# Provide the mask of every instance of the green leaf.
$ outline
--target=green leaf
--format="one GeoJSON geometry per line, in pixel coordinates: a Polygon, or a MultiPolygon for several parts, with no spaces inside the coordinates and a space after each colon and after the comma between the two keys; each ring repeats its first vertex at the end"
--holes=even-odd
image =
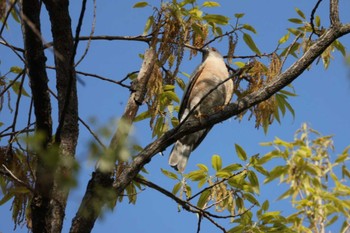
{"type": "Polygon", "coordinates": [[[267,200],[265,200],[261,207],[261,208],[265,213],[269,208],[269,201],[267,200]]]}
{"type": "Polygon", "coordinates": [[[279,92],[285,95],[289,96],[293,96],[294,97],[298,95],[296,94],[295,93],[284,90],[280,90],[279,92]]]}
{"type": "Polygon", "coordinates": [[[197,8],[194,8],[190,10],[189,13],[193,16],[198,18],[202,17],[203,13],[203,11],[202,11],[197,8]]]}
{"type": "Polygon", "coordinates": [[[10,68],[10,72],[18,74],[19,74],[24,70],[20,67],[16,66],[13,66],[10,68]]]}
{"type": "Polygon", "coordinates": [[[247,155],[243,148],[239,145],[237,144],[235,144],[235,148],[237,155],[242,161],[246,161],[247,159],[247,155]]]}
{"type": "Polygon", "coordinates": [[[345,161],[348,157],[348,154],[346,153],[339,155],[335,161],[335,163],[341,163],[345,161]]]}
{"type": "Polygon", "coordinates": [[[147,35],[147,34],[149,30],[153,24],[154,20],[154,18],[155,17],[151,16],[147,19],[146,24],[144,30],[143,35],[147,35]]]}
{"type": "Polygon", "coordinates": [[[255,35],[257,33],[254,27],[248,24],[244,24],[242,27],[247,30],[253,32],[255,35]]]}
{"type": "Polygon", "coordinates": [[[201,170],[196,170],[194,171],[193,171],[187,174],[186,177],[191,180],[194,181],[199,181],[207,177],[207,173],[205,171],[201,170]]]}
{"type": "Polygon", "coordinates": [[[229,178],[232,174],[229,172],[224,170],[220,170],[218,171],[217,171],[215,175],[216,177],[225,178],[229,178]]]}
{"type": "Polygon", "coordinates": [[[179,180],[177,175],[174,173],[164,169],[161,169],[161,172],[166,176],[170,178],[175,180],[179,180]]]}
{"type": "Polygon", "coordinates": [[[258,179],[256,175],[253,171],[248,171],[248,174],[247,175],[248,179],[253,187],[257,189],[258,192],[259,190],[259,183],[258,179]]]}
{"type": "Polygon", "coordinates": [[[337,215],[333,216],[329,221],[328,220],[326,226],[330,226],[331,225],[338,220],[338,216],[337,215]]]}
{"type": "Polygon", "coordinates": [[[238,61],[233,63],[239,68],[243,68],[245,65],[245,63],[243,62],[238,61]]]}
{"type": "Polygon", "coordinates": [[[284,117],[286,109],[285,102],[285,98],[284,100],[283,95],[277,94],[276,93],[275,97],[277,104],[277,105],[281,112],[284,117]]]}
{"type": "Polygon", "coordinates": [[[132,6],[134,7],[132,8],[141,8],[145,7],[149,5],[148,3],[143,1],[144,2],[138,2],[132,6]]]}
{"type": "Polygon", "coordinates": [[[228,172],[232,173],[230,172],[236,171],[242,168],[242,165],[240,164],[231,164],[221,169],[220,171],[224,171],[228,172]]]}
{"type": "Polygon", "coordinates": [[[176,195],[182,186],[182,182],[178,182],[178,183],[174,185],[172,192],[175,196],[176,195]]]}
{"type": "Polygon", "coordinates": [[[261,53],[254,42],[252,38],[249,34],[244,33],[243,38],[244,41],[252,51],[258,55],[261,55],[261,53]]]}
{"type": "Polygon", "coordinates": [[[181,78],[176,77],[175,80],[179,87],[183,90],[186,88],[186,84],[185,83],[181,78]]]}
{"type": "MultiPolygon", "coordinates": [[[[20,82],[14,82],[12,86],[13,91],[18,95],[19,95],[20,88],[21,84],[20,82]]],[[[31,97],[30,96],[25,90],[23,86],[22,86],[21,90],[21,94],[27,97],[31,97]]]]}
{"type": "Polygon", "coordinates": [[[199,167],[199,169],[204,171],[207,172],[209,171],[207,166],[203,164],[197,164],[197,167],[199,167]]]}
{"type": "Polygon", "coordinates": [[[158,119],[157,119],[155,124],[153,128],[152,137],[153,137],[157,135],[158,137],[163,134],[163,131],[164,133],[166,126],[167,128],[167,122],[165,122],[165,118],[162,116],[163,117],[158,117],[158,119]]]}
{"type": "Polygon", "coordinates": [[[288,28],[288,31],[294,35],[297,36],[298,36],[302,33],[297,29],[293,28],[288,28]]]}
{"type": "Polygon", "coordinates": [[[296,11],[301,18],[306,19],[305,15],[300,9],[296,8],[295,9],[296,11]]]}
{"type": "Polygon", "coordinates": [[[320,27],[321,23],[321,20],[319,16],[317,15],[315,18],[315,23],[316,27],[320,27]]]}
{"type": "Polygon", "coordinates": [[[272,170],[264,181],[265,184],[268,183],[284,174],[289,171],[288,170],[289,166],[288,165],[286,166],[277,166],[274,168],[272,170]]]}
{"type": "Polygon", "coordinates": [[[175,127],[179,125],[179,121],[176,117],[172,117],[171,119],[171,123],[173,127],[175,127]]]}
{"type": "Polygon", "coordinates": [[[222,161],[220,156],[218,155],[213,155],[212,158],[212,167],[213,167],[215,171],[219,171],[221,169],[222,165],[222,161]]]}
{"type": "Polygon", "coordinates": [[[20,23],[20,21],[16,8],[14,8],[13,10],[12,8],[11,14],[14,19],[17,23],[20,23]]]}
{"type": "Polygon", "coordinates": [[[206,203],[208,202],[208,198],[209,198],[211,193],[210,189],[205,190],[202,194],[201,193],[199,200],[198,198],[197,207],[199,208],[203,208],[206,203]]]}
{"type": "Polygon", "coordinates": [[[217,2],[213,1],[207,1],[203,3],[202,6],[205,7],[217,7],[221,5],[217,2]]]}
{"type": "Polygon", "coordinates": [[[134,122],[137,122],[148,118],[152,116],[151,115],[149,111],[148,110],[146,111],[141,113],[137,116],[134,118],[134,122]]]}
{"type": "Polygon", "coordinates": [[[280,39],[278,42],[280,44],[282,44],[286,42],[286,40],[287,42],[290,36],[290,32],[289,32],[281,38],[280,39]]]}
{"type": "Polygon", "coordinates": [[[203,19],[209,23],[216,23],[222,25],[227,25],[229,20],[229,18],[225,16],[216,14],[208,14],[204,16],[203,15],[203,19]]]}
{"type": "Polygon", "coordinates": [[[303,21],[301,19],[295,18],[291,18],[287,20],[289,21],[296,24],[303,24],[303,21]]]}
{"type": "Polygon", "coordinates": [[[0,201],[0,206],[4,204],[10,200],[14,195],[14,193],[12,192],[8,192],[10,193],[5,194],[1,200],[0,201]]]}
{"type": "Polygon", "coordinates": [[[341,52],[344,57],[346,57],[346,50],[342,43],[338,40],[337,39],[334,43],[333,41],[333,44],[337,50],[341,52]]]}
{"type": "Polygon", "coordinates": [[[174,91],[166,91],[162,93],[164,94],[162,95],[166,96],[169,100],[172,100],[178,103],[180,102],[180,99],[179,98],[174,91]]]}
{"type": "Polygon", "coordinates": [[[246,14],[242,13],[237,13],[233,15],[238,19],[241,18],[246,14]]]}
{"type": "Polygon", "coordinates": [[[259,202],[258,201],[253,195],[249,193],[245,193],[244,196],[244,198],[254,205],[255,205],[259,206],[259,202]]]}
{"type": "Polygon", "coordinates": [[[295,118],[295,112],[291,105],[290,106],[289,102],[285,101],[285,105],[291,114],[292,114],[293,118],[294,120],[295,118]]]}
{"type": "Polygon", "coordinates": [[[175,90],[175,86],[173,85],[164,85],[163,88],[164,91],[174,91],[175,90]]]}

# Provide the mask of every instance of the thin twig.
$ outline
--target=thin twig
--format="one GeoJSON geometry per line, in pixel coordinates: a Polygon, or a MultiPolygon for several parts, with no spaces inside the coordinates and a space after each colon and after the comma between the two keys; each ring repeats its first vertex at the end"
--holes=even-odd
{"type": "Polygon", "coordinates": [[[236,32],[238,30],[243,29],[241,28],[234,28],[234,29],[221,35],[217,36],[210,40],[201,47],[203,48],[207,46],[216,40],[232,34],[236,32]]]}
{"type": "MultiPolygon", "coordinates": [[[[105,81],[122,86],[123,87],[130,88],[130,85],[127,85],[123,83],[126,79],[127,79],[132,75],[136,73],[138,73],[138,71],[135,71],[128,74],[122,80],[118,81],[113,80],[99,75],[86,72],[80,71],[76,71],[76,73],[82,75],[91,77],[99,79],[105,81]]],[[[46,68],[56,70],[56,68],[52,66],[46,66],[46,68]]]]}
{"type": "Polygon", "coordinates": [[[20,72],[10,84],[5,88],[4,89],[0,94],[0,97],[4,95],[8,90],[8,89],[14,85],[20,77],[24,74],[25,70],[24,68],[22,71],[23,72],[20,72]]]}
{"type": "MultiPolygon", "coordinates": [[[[12,128],[12,133],[16,131],[16,129],[15,131],[18,116],[19,110],[19,106],[22,95],[23,84],[26,76],[25,73],[23,73],[21,82],[19,86],[18,93],[18,98],[17,96],[15,111],[13,120],[11,128],[12,128]]],[[[13,133],[12,135],[10,135],[9,143],[11,147],[13,141],[14,135],[13,133]]]]}
{"type": "Polygon", "coordinates": [[[1,36],[0,37],[3,43],[2,44],[6,45],[6,47],[10,48],[23,63],[25,63],[25,61],[23,57],[18,53],[17,49],[10,44],[1,36]]]}
{"type": "MultiPolygon", "coordinates": [[[[93,0],[93,6],[94,4],[93,11],[93,20],[91,28],[90,37],[92,37],[94,35],[96,22],[96,0],[93,0]]],[[[91,38],[89,41],[88,39],[87,45],[84,52],[79,60],[75,63],[75,67],[77,67],[83,60],[86,56],[90,47],[91,43],[91,38]]]]}
{"type": "Polygon", "coordinates": [[[289,47],[283,60],[282,60],[279,73],[283,72],[282,71],[283,66],[286,61],[287,58],[291,50],[294,45],[299,39],[301,36],[301,34],[299,34],[294,40],[290,46],[289,47]]]}
{"type": "Polygon", "coordinates": [[[33,193],[34,191],[32,187],[28,184],[21,180],[12,173],[11,170],[9,170],[3,163],[2,166],[5,170],[4,174],[9,176],[10,177],[17,183],[25,187],[33,193]]]}
{"type": "Polygon", "coordinates": [[[205,207],[204,210],[210,209],[212,207],[222,202],[228,198],[229,198],[233,191],[232,190],[228,193],[230,194],[228,194],[224,197],[217,201],[205,207]]]}
{"type": "MultiPolygon", "coordinates": [[[[213,223],[214,223],[211,218],[223,219],[232,218],[238,217],[243,215],[252,209],[256,204],[256,202],[247,209],[241,213],[240,214],[232,215],[225,215],[225,216],[213,214],[190,203],[189,200],[184,201],[181,199],[177,197],[172,193],[157,185],[153,183],[142,178],[136,177],[134,180],[149,187],[158,191],[174,200],[176,202],[184,208],[184,209],[193,213],[201,214],[209,220],[210,218],[213,223]]],[[[214,185],[208,187],[212,188],[214,185]]]]}
{"type": "Polygon", "coordinates": [[[10,14],[12,10],[15,6],[16,5],[18,0],[15,0],[10,6],[2,23],[2,26],[0,30],[0,36],[2,36],[3,31],[6,25],[7,25],[7,21],[10,14]]]}
{"type": "MultiPolygon", "coordinates": [[[[14,50],[19,52],[23,53],[26,51],[23,49],[9,44],[3,40],[1,39],[0,41],[0,45],[1,44],[14,50]]],[[[1,38],[4,38],[2,36],[1,36],[1,38]]]]}
{"type": "MultiPolygon", "coordinates": [[[[78,121],[82,123],[86,128],[89,132],[95,139],[100,145],[101,147],[105,149],[107,148],[94,132],[89,126],[86,122],[79,117],[78,116],[78,121]]],[[[58,99],[58,97],[50,88],[49,90],[50,94],[56,99],[58,99]]]]}
{"type": "Polygon", "coordinates": [[[201,223],[203,217],[201,216],[203,215],[199,215],[198,218],[197,229],[197,233],[200,233],[201,223]]]}
{"type": "MultiPolygon", "coordinates": [[[[236,56],[234,55],[230,57],[233,59],[250,59],[254,58],[269,57],[275,53],[275,50],[274,52],[268,53],[263,53],[259,55],[255,54],[256,55],[246,55],[236,56]]],[[[228,56],[223,56],[224,58],[228,58],[228,56]]]]}
{"type": "MultiPolygon", "coordinates": [[[[1,138],[9,136],[18,135],[24,133],[28,133],[33,132],[36,130],[33,128],[34,129],[30,129],[27,125],[27,127],[21,130],[8,133],[0,134],[0,138],[1,138]]],[[[34,123],[30,124],[33,125],[34,125],[34,123]]]]}
{"type": "MultiPolygon", "coordinates": [[[[312,32],[317,35],[320,36],[321,34],[315,30],[315,26],[313,22],[314,20],[314,16],[318,7],[319,7],[319,5],[322,1],[323,0],[318,0],[311,13],[310,22],[312,28],[312,32]]],[[[310,37],[310,39],[312,35],[311,33],[310,37]]]]}
{"type": "Polygon", "coordinates": [[[205,188],[197,193],[191,197],[186,200],[189,201],[193,199],[201,194],[207,190],[211,189],[216,186],[232,178],[233,177],[234,177],[246,171],[246,169],[243,169],[243,170],[233,174],[230,176],[226,178],[225,178],[218,182],[205,188]]]}

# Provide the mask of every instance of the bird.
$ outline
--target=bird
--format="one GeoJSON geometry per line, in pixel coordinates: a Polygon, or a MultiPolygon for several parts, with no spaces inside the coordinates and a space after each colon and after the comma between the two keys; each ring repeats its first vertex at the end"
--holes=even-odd
{"type": "MultiPolygon", "coordinates": [[[[232,79],[229,79],[229,74],[223,57],[218,50],[212,47],[208,47],[202,50],[203,56],[202,62],[192,74],[184,92],[180,105],[178,116],[180,123],[186,120],[192,120],[206,117],[223,109],[226,105],[230,103],[234,90],[234,85],[232,79]]],[[[206,136],[213,126],[208,127],[193,133],[184,136],[175,142],[169,157],[169,165],[179,172],[183,173],[187,164],[189,158],[192,151],[196,149],[206,136]]]]}

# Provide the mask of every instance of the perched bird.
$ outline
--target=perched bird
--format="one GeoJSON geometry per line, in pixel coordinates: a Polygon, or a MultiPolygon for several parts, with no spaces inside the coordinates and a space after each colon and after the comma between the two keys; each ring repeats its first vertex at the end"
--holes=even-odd
{"type": "MultiPolygon", "coordinates": [[[[202,117],[208,116],[220,110],[231,101],[233,93],[233,81],[229,80],[221,84],[220,83],[227,79],[229,75],[226,65],[222,56],[215,48],[206,48],[203,52],[203,60],[192,75],[189,83],[187,86],[181,103],[178,117],[181,123],[187,118],[188,120],[195,119],[199,119],[202,117]],[[188,115],[193,108],[195,108],[189,116],[188,115]]],[[[178,171],[183,172],[185,168],[191,152],[200,144],[212,127],[212,126],[187,135],[176,141],[169,157],[169,164],[178,171]]]]}

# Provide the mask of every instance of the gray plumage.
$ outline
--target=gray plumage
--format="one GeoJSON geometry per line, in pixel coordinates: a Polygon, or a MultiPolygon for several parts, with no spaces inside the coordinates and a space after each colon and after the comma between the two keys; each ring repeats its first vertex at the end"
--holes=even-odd
{"type": "MultiPolygon", "coordinates": [[[[186,89],[180,106],[179,115],[180,123],[184,120],[192,109],[200,102],[199,106],[194,110],[192,114],[188,116],[188,120],[196,119],[210,115],[220,110],[231,101],[233,93],[233,84],[232,79],[218,86],[218,84],[229,77],[229,74],[222,56],[215,48],[207,48],[203,55],[203,62],[200,64],[192,75],[186,89]],[[215,90],[208,94],[213,88],[215,90]]],[[[191,152],[196,149],[205,137],[212,127],[209,127],[187,135],[176,141],[169,157],[169,165],[173,167],[178,171],[183,172],[185,168],[191,152]]]]}

